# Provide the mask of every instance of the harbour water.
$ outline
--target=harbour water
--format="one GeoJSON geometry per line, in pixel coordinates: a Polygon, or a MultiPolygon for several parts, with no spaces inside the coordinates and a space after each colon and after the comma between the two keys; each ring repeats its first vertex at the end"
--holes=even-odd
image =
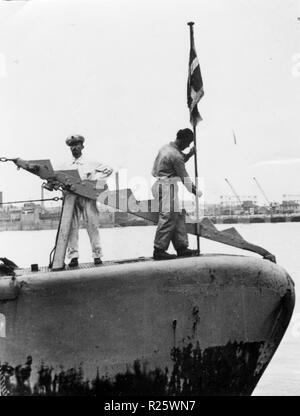
{"type": "MultiPolygon", "coordinates": [[[[254,392],[254,395],[272,395],[277,396],[300,395],[300,308],[296,302],[293,318],[283,340],[254,392]]],[[[248,241],[261,246],[276,255],[277,263],[289,272],[296,285],[296,297],[300,290],[300,262],[299,258],[300,238],[300,223],[265,223],[261,224],[234,224],[234,226],[241,234],[248,241]]],[[[52,229],[42,231],[22,231],[0,232],[0,257],[7,257],[23,267],[27,267],[34,263],[46,266],[49,262],[49,254],[53,247],[56,232],[52,229]]],[[[134,258],[142,256],[148,257],[152,255],[152,249],[155,227],[148,226],[144,227],[132,227],[100,229],[103,252],[103,260],[134,258]]],[[[200,245],[202,253],[218,253],[247,254],[247,252],[201,238],[200,245]]],[[[91,262],[91,255],[88,237],[85,230],[80,230],[80,262],[91,262]]],[[[190,236],[190,247],[196,246],[195,237],[190,236]]],[[[221,230],[232,226],[230,225],[218,225],[217,228],[221,230]]]]}

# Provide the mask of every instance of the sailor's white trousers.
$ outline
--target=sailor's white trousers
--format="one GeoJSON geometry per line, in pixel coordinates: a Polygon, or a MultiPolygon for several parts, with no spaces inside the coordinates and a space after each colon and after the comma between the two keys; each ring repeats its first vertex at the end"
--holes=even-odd
{"type": "Polygon", "coordinates": [[[100,243],[99,228],[99,212],[97,208],[96,201],[86,198],[78,196],[75,202],[73,217],[69,237],[67,252],[68,258],[78,258],[79,256],[78,245],[80,220],[82,216],[91,244],[93,258],[101,258],[102,252],[100,243]]]}

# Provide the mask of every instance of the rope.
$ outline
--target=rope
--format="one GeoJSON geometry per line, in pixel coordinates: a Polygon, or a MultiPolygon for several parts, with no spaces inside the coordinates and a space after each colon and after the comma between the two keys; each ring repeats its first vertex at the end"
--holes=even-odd
{"type": "Polygon", "coordinates": [[[51,198],[41,199],[28,200],[16,201],[4,202],[0,202],[0,205],[14,204],[21,203],[35,202],[52,201],[58,201],[64,199],[61,197],[55,197],[51,198]]]}
{"type": "Polygon", "coordinates": [[[59,198],[63,200],[62,209],[60,215],[59,223],[56,234],[55,242],[54,246],[49,255],[49,269],[52,269],[53,261],[54,254],[57,246],[59,232],[60,230],[62,218],[64,205],[65,199],[66,198],[59,198]]]}

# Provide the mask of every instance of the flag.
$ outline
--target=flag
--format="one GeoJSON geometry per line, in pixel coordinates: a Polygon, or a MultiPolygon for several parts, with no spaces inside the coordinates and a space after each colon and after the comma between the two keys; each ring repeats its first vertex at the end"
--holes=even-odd
{"type": "Polygon", "coordinates": [[[202,120],[202,118],[199,113],[197,106],[198,103],[203,96],[204,95],[203,84],[200,67],[195,48],[194,41],[192,24],[189,24],[191,33],[191,43],[189,59],[188,79],[187,88],[187,102],[190,113],[190,121],[193,126],[196,126],[198,122],[202,120]]]}
{"type": "Polygon", "coordinates": [[[7,396],[9,395],[9,391],[7,390],[5,378],[5,371],[3,367],[0,362],[0,396],[7,396]]]}

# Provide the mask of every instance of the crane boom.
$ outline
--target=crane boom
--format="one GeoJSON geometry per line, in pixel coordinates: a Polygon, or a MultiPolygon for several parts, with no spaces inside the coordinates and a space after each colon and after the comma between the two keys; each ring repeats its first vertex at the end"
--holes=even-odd
{"type": "Polygon", "coordinates": [[[236,197],[238,201],[242,206],[242,202],[239,196],[232,185],[226,177],[225,180],[228,184],[235,197],[236,197]]]}
{"type": "Polygon", "coordinates": [[[271,204],[264,191],[258,181],[254,176],[253,179],[257,185],[262,194],[266,201],[269,206],[271,207],[271,204]]]}

